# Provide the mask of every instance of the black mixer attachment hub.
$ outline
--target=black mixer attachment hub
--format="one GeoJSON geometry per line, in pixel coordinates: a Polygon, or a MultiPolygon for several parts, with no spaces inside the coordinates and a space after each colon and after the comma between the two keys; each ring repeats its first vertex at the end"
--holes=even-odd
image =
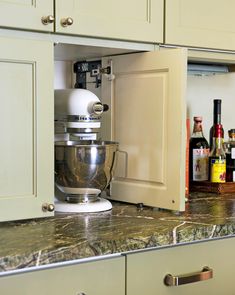
{"type": "Polygon", "coordinates": [[[100,87],[101,83],[101,75],[104,74],[110,74],[111,72],[111,67],[103,68],[101,66],[101,60],[96,60],[98,61],[81,61],[74,63],[74,65],[73,69],[75,74],[76,74],[76,82],[74,87],[76,88],[87,89],[87,83],[95,83],[96,88],[100,87]],[[87,79],[87,73],[90,73],[90,77],[94,77],[94,81],[88,82],[87,79]]]}

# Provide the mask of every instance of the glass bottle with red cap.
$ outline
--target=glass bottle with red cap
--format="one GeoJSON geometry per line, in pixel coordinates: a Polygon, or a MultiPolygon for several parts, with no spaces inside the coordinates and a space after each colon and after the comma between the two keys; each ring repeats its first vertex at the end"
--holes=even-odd
{"type": "MultiPolygon", "coordinates": [[[[210,129],[210,139],[209,137],[210,150],[212,150],[213,142],[213,137],[215,125],[220,124],[221,124],[221,110],[222,100],[220,99],[214,99],[213,102],[213,124],[211,128],[210,129]]],[[[222,130],[223,136],[224,138],[224,131],[222,126],[222,130]]]]}
{"type": "Polygon", "coordinates": [[[209,156],[209,165],[210,181],[213,182],[220,183],[224,183],[226,180],[226,156],[223,144],[224,141],[223,136],[223,128],[222,124],[216,124],[214,125],[213,136],[213,141],[212,148],[211,152],[209,156]]]}

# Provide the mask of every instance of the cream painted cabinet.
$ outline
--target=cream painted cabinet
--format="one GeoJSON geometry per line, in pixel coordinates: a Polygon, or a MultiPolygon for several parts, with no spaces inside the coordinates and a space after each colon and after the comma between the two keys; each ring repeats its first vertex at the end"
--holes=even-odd
{"type": "Polygon", "coordinates": [[[89,0],[83,1],[85,0],[55,0],[56,28],[56,32],[86,36],[90,36],[108,38],[139,41],[150,42],[163,42],[163,0],[118,0],[103,0],[97,1],[89,0]]]}
{"type": "Polygon", "coordinates": [[[112,75],[102,79],[102,100],[110,106],[110,116],[103,116],[105,120],[102,125],[105,128],[103,138],[119,142],[120,150],[127,152],[119,154],[116,171],[111,187],[111,199],[136,203],[142,203],[151,206],[183,211],[185,204],[185,140],[186,104],[185,99],[187,68],[187,50],[181,49],[168,50],[109,57],[103,59],[103,67],[112,66],[112,75]]]}
{"type": "Polygon", "coordinates": [[[77,295],[81,294],[88,295],[101,295],[105,294],[120,295],[125,295],[125,260],[124,256],[119,258],[115,258],[93,262],[89,262],[75,265],[59,267],[52,269],[34,271],[22,274],[13,275],[0,278],[1,291],[1,295],[11,295],[15,294],[20,295],[77,295]]]}
{"type": "Polygon", "coordinates": [[[218,0],[206,0],[208,1],[200,0],[195,1],[193,0],[165,0],[166,7],[165,8],[165,43],[169,44],[189,46],[210,48],[231,50],[235,50],[235,20],[234,18],[235,2],[231,0],[226,0],[222,1],[218,0]]]}
{"type": "Polygon", "coordinates": [[[53,25],[52,18],[48,19],[48,16],[53,17],[53,0],[0,0],[0,27],[4,27],[17,28],[32,30],[49,31],[53,31],[53,25]],[[42,22],[42,18],[46,21],[42,22]]]}
{"type": "Polygon", "coordinates": [[[234,295],[234,276],[235,262],[233,258],[232,259],[235,245],[235,238],[228,238],[221,240],[204,242],[182,246],[179,246],[156,250],[152,250],[148,252],[127,255],[127,295],[140,295],[144,294],[153,295],[159,294],[164,295],[196,295],[200,294],[227,295],[234,295]],[[202,279],[206,277],[208,278],[201,282],[197,276],[196,282],[177,286],[166,286],[164,283],[165,276],[169,274],[176,277],[181,276],[191,276],[190,281],[192,278],[192,273],[200,273],[202,279]],[[206,274],[201,272],[204,267],[208,267],[209,269],[206,274]],[[211,273],[213,277],[210,279],[211,273]]]}
{"type": "Polygon", "coordinates": [[[44,203],[53,203],[53,44],[47,42],[13,38],[0,37],[0,86],[1,92],[0,99],[1,103],[0,112],[0,132],[1,136],[0,155],[0,221],[9,220],[48,216],[52,214],[41,210],[44,203]]]}

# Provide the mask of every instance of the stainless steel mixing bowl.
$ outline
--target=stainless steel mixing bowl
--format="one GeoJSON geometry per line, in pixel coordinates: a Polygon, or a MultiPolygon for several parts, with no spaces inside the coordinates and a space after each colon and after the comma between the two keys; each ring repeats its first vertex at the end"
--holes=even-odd
{"type": "MultiPolygon", "coordinates": [[[[95,191],[103,191],[108,185],[112,179],[118,147],[118,142],[98,141],[91,140],[85,141],[65,141],[55,142],[55,181],[58,186],[61,187],[74,189],[84,189],[84,193],[88,188],[88,196],[89,194],[89,189],[95,189],[95,191]]],[[[76,198],[75,194],[72,198],[76,198]]],[[[70,201],[75,201],[70,198],[70,201]]]]}

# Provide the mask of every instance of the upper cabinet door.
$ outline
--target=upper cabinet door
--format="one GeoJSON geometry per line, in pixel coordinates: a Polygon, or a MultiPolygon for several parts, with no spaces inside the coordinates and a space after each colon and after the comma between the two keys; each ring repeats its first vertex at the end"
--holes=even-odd
{"type": "Polygon", "coordinates": [[[185,137],[186,111],[185,95],[187,70],[187,51],[182,49],[171,49],[158,52],[152,52],[132,54],[112,57],[103,59],[103,66],[111,65],[113,72],[112,80],[102,78],[102,102],[110,105],[110,117],[104,115],[105,121],[102,126],[106,127],[102,138],[118,141],[120,145],[120,150],[125,151],[128,156],[122,153],[119,154],[115,177],[112,182],[111,193],[111,199],[125,201],[133,203],[143,203],[147,205],[174,210],[184,210],[185,204],[185,155],[186,141],[185,137]]]}
{"type": "Polygon", "coordinates": [[[109,0],[101,0],[97,1],[91,0],[55,0],[56,18],[56,31],[62,33],[108,38],[139,41],[148,42],[163,42],[163,0],[109,0]]]}
{"type": "Polygon", "coordinates": [[[231,0],[196,0],[165,0],[166,4],[165,27],[165,43],[170,44],[219,49],[235,50],[235,20],[234,15],[235,5],[235,1],[231,0]]]}
{"type": "Polygon", "coordinates": [[[32,30],[49,31],[53,31],[53,0],[0,0],[0,26],[4,27],[19,28],[32,30]]]}

